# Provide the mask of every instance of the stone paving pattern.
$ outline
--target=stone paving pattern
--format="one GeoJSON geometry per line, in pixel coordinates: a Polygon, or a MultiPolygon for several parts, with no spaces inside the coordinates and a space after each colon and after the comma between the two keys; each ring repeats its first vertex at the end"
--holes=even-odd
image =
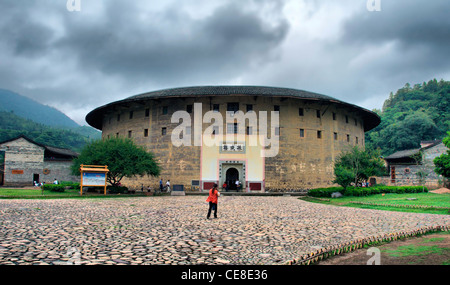
{"type": "Polygon", "coordinates": [[[442,215],[406,213],[337,207],[306,202],[293,197],[268,197],[224,196],[219,198],[218,219],[206,219],[208,207],[204,196],[158,197],[95,199],[9,200],[0,200],[0,265],[13,264],[173,264],[185,265],[198,264],[263,265],[280,264],[304,254],[327,246],[380,234],[412,230],[427,226],[450,225],[450,216],[442,215]]]}

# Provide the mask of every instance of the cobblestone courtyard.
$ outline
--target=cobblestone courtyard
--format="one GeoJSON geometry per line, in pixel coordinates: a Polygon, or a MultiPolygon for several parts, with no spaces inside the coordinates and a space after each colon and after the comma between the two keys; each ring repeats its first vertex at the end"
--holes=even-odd
{"type": "Polygon", "coordinates": [[[428,226],[450,225],[450,215],[418,214],[346,208],[309,203],[293,197],[268,197],[224,196],[219,199],[218,219],[206,220],[207,206],[204,196],[169,197],[155,197],[96,199],[9,200],[0,200],[0,264],[216,264],[263,265],[280,264],[322,247],[385,233],[408,231],[428,226]]]}

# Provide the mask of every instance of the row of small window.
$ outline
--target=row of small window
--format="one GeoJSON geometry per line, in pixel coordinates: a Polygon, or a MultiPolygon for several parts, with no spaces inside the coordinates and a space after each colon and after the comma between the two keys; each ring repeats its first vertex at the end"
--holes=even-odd
{"type": "MultiPolygon", "coordinates": [[[[233,123],[235,124],[227,124],[227,133],[230,134],[237,134],[238,132],[238,128],[237,123],[233,123]]],[[[246,134],[248,135],[252,135],[253,131],[252,127],[248,126],[247,125],[246,134]]],[[[304,138],[306,136],[305,129],[300,129],[300,138],[304,138]]],[[[167,134],[167,129],[168,128],[164,127],[161,130],[161,135],[163,136],[167,134]]],[[[280,135],[280,128],[276,126],[275,131],[275,135],[278,136],[280,135]]],[[[318,139],[322,139],[322,131],[318,130],[317,133],[317,137],[318,139]]],[[[333,136],[334,140],[338,141],[338,133],[334,131],[333,136]]],[[[149,135],[149,131],[148,129],[144,129],[144,137],[148,137],[149,135]]],[[[191,129],[189,126],[186,130],[186,135],[190,135],[191,133],[191,129]]],[[[218,134],[218,128],[214,127],[212,135],[218,134]]],[[[348,133],[346,136],[346,141],[350,143],[350,136],[348,133]]],[[[130,131],[132,130],[128,131],[128,137],[131,138],[133,133],[130,131]]],[[[359,138],[355,136],[355,140],[356,144],[359,144],[359,138]]],[[[120,133],[116,133],[116,137],[118,137],[120,133]]]]}
{"type": "MultiPolygon", "coordinates": [[[[150,109],[146,108],[148,109],[145,109],[145,117],[149,117],[150,113],[150,109]]],[[[133,119],[134,115],[134,111],[130,111],[129,114],[129,119],[133,119]]],[[[117,121],[120,121],[121,119],[121,114],[118,114],[117,117],[117,121]]],[[[109,118],[109,122],[111,125],[111,118],[109,118]]]]}
{"type": "MultiPolygon", "coordinates": [[[[227,111],[231,112],[235,112],[239,111],[239,103],[227,103],[227,111]]],[[[246,112],[253,111],[253,105],[251,104],[246,104],[246,112]]],[[[168,106],[163,106],[162,109],[162,115],[167,115],[168,113],[168,106]]],[[[193,105],[187,105],[185,110],[189,113],[192,113],[193,109],[193,105]]],[[[220,104],[213,104],[213,111],[218,112],[219,112],[219,110],[220,104]]],[[[304,108],[299,108],[299,116],[304,116],[305,113],[304,108]]],[[[316,116],[317,118],[321,118],[323,114],[322,115],[320,110],[316,110],[316,116]]],[[[145,117],[149,117],[150,111],[148,107],[146,110],[145,108],[145,117]]],[[[280,106],[278,105],[274,105],[274,111],[280,111],[280,106]]],[[[129,113],[129,119],[133,119],[134,113],[135,112],[131,111],[129,113]]],[[[332,115],[333,120],[337,120],[337,114],[333,112],[332,115]]],[[[345,115],[345,119],[346,123],[349,123],[349,119],[348,115],[345,115]]],[[[117,121],[120,121],[122,115],[118,114],[117,117],[117,121]]],[[[354,119],[354,123],[356,127],[357,125],[357,119],[354,119]]],[[[111,123],[111,117],[109,122],[111,123]]]]}
{"type": "MultiPolygon", "coordinates": [[[[144,137],[148,137],[149,135],[149,131],[148,129],[144,129],[144,137]]],[[[132,138],[133,134],[133,131],[129,130],[131,131],[128,131],[128,138],[132,138]]],[[[116,137],[119,137],[120,133],[116,133],[116,137]]],[[[109,138],[110,138],[110,135],[106,136],[109,138]]],[[[165,130],[164,133],[163,135],[165,135],[165,130]]],[[[162,128],[165,129],[167,128],[162,128]]]]}
{"type": "MultiPolygon", "coordinates": [[[[305,137],[305,131],[304,129],[300,129],[300,137],[303,138],[305,137]]],[[[317,131],[317,137],[318,139],[322,139],[322,131],[318,130],[320,131],[317,131]]],[[[334,140],[338,141],[338,133],[334,132],[333,135],[334,140]]],[[[348,133],[346,136],[346,141],[349,142],[350,142],[350,136],[348,133]]],[[[359,138],[357,137],[355,137],[355,140],[356,144],[359,144],[359,138]]]]}
{"type": "MultiPolygon", "coordinates": [[[[321,118],[323,114],[322,115],[320,110],[316,110],[316,116],[317,118],[321,118]]],[[[299,108],[299,116],[304,116],[304,110],[303,108],[299,108]]],[[[337,120],[337,114],[333,112],[332,111],[332,116],[333,120],[337,120]]],[[[349,123],[349,119],[348,115],[345,115],[345,119],[346,123],[349,123]]],[[[356,127],[357,125],[357,119],[354,119],[354,123],[356,127]]]]}

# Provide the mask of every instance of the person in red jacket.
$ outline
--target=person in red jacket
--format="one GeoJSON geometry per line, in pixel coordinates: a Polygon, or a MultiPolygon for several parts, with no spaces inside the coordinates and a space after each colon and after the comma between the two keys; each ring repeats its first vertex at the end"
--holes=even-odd
{"type": "Polygon", "coordinates": [[[214,212],[214,218],[217,218],[217,211],[218,197],[220,196],[220,192],[217,189],[218,184],[214,184],[212,189],[210,189],[208,198],[207,198],[206,202],[209,202],[209,207],[207,217],[208,220],[210,217],[212,209],[214,212]]]}

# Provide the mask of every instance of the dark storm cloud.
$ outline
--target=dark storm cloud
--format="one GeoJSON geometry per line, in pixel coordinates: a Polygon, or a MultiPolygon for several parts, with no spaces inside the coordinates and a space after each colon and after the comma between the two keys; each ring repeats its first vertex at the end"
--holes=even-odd
{"type": "Polygon", "coordinates": [[[0,2],[0,11],[1,15],[0,20],[0,24],[1,44],[16,56],[33,57],[45,54],[51,46],[51,40],[54,34],[52,28],[42,23],[45,18],[45,14],[37,18],[32,11],[39,11],[38,1],[18,1],[6,0],[0,2]]]}
{"type": "Polygon", "coordinates": [[[55,44],[55,48],[67,51],[72,56],[76,57],[84,70],[97,69],[106,74],[119,75],[129,79],[170,84],[175,84],[185,77],[191,81],[201,77],[211,80],[215,77],[234,75],[242,69],[260,59],[265,58],[281,43],[288,30],[287,21],[280,21],[273,26],[255,13],[246,12],[233,2],[218,8],[209,16],[201,19],[193,19],[186,13],[173,8],[157,14],[144,15],[148,20],[143,22],[139,19],[140,11],[127,3],[114,1],[115,4],[108,2],[107,12],[93,23],[74,17],[65,17],[66,36],[55,44]]]}
{"type": "Polygon", "coordinates": [[[323,93],[360,106],[365,101],[367,108],[380,107],[391,91],[395,91],[407,82],[412,84],[448,76],[450,71],[447,53],[450,48],[450,2],[446,0],[421,1],[415,0],[381,0],[381,12],[369,12],[366,8],[366,0],[212,0],[166,0],[162,1],[134,0],[81,0],[81,12],[69,12],[66,8],[66,0],[44,0],[34,1],[0,0],[0,88],[9,89],[60,109],[82,123],[87,112],[101,105],[139,93],[158,89],[191,85],[235,84],[290,87],[323,93]]]}
{"type": "Polygon", "coordinates": [[[49,48],[49,44],[53,33],[50,29],[40,24],[35,22],[31,22],[17,21],[14,26],[7,27],[3,26],[0,30],[1,36],[8,39],[6,44],[10,46],[13,51],[15,55],[20,56],[33,57],[41,55],[49,48]]]}
{"type": "Polygon", "coordinates": [[[81,0],[81,12],[69,12],[66,8],[66,0],[55,1],[51,0],[29,1],[4,0],[0,2],[0,87],[12,90],[46,104],[52,105],[70,114],[76,114],[78,123],[83,123],[81,112],[86,112],[100,105],[141,92],[162,88],[186,85],[222,84],[233,80],[246,72],[250,66],[263,65],[279,56],[279,48],[289,31],[289,24],[283,17],[283,1],[223,1],[222,5],[206,1],[125,1],[117,0],[93,1],[81,0]],[[271,7],[269,14],[275,17],[267,18],[258,9],[264,7],[271,7]]]}
{"type": "MultiPolygon", "coordinates": [[[[421,1],[417,0],[399,0],[395,1],[381,1],[382,12],[357,14],[346,22],[344,26],[344,33],[342,39],[342,43],[349,45],[356,45],[363,49],[369,48],[373,46],[392,43],[399,53],[394,55],[403,55],[402,66],[397,68],[421,68],[431,69],[435,72],[442,68],[448,69],[448,52],[450,49],[450,2],[445,0],[421,1]]],[[[393,64],[398,63],[398,59],[393,58],[393,64]]]]}

